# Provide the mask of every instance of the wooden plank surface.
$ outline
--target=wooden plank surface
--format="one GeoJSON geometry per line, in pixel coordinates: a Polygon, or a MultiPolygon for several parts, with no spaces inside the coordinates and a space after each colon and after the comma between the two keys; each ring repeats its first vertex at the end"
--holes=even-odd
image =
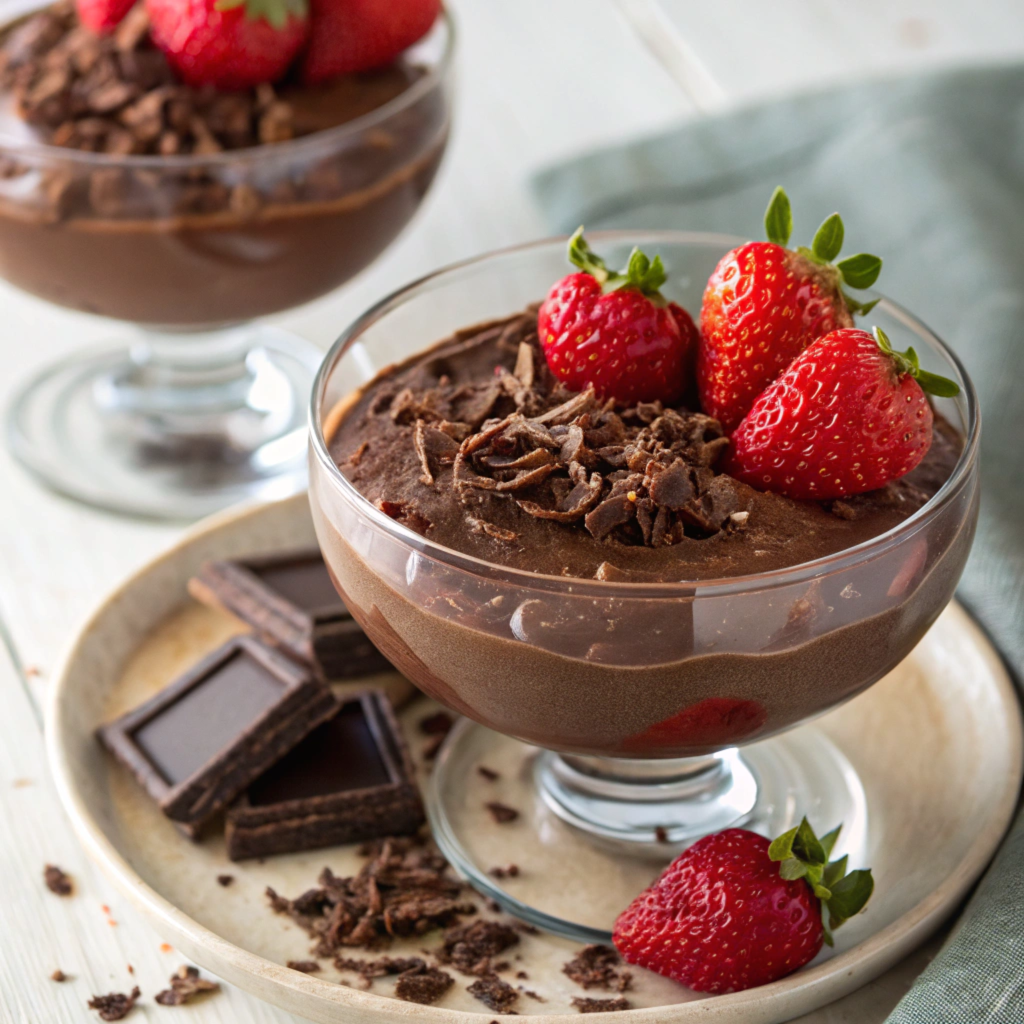
{"type": "MultiPolygon", "coordinates": [[[[461,34],[455,132],[440,178],[412,227],[379,262],[338,293],[275,320],[325,347],[359,311],[397,285],[448,261],[545,233],[525,184],[532,169],[590,147],[656,130],[691,113],[832,78],[958,58],[1006,57],[1024,46],[1024,6],[998,0],[965,5],[946,0],[926,6],[906,0],[783,2],[767,5],[745,0],[699,5],[686,0],[452,0],[461,34]]],[[[14,1024],[92,1020],[84,1002],[89,994],[132,986],[127,963],[150,998],[180,960],[161,951],[159,938],[83,859],[47,779],[39,712],[50,674],[74,629],[107,590],[178,536],[182,527],[132,521],[84,508],[41,490],[0,451],[0,631],[9,642],[0,646],[0,944],[0,1022],[14,1024]],[[77,881],[76,897],[64,901],[44,890],[41,872],[46,860],[62,865],[77,881]],[[62,986],[48,979],[57,966],[73,977],[62,986]],[[107,924],[106,903],[118,925],[107,924]]],[[[55,309],[0,284],[4,360],[0,404],[29,373],[86,343],[127,335],[126,327],[55,309]]],[[[861,993],[805,1019],[807,1024],[881,1021],[930,953],[926,950],[861,993]]],[[[295,1019],[234,989],[183,1013],[198,1023],[274,1024],[295,1019]]],[[[151,1003],[132,1019],[157,1018],[151,1003]]]]}

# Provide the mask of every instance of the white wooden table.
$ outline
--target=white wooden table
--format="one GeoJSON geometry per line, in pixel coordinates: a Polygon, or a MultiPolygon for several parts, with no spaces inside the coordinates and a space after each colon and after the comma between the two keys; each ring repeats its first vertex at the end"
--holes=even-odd
{"type": "MultiPolygon", "coordinates": [[[[713,5],[672,0],[450,0],[461,26],[459,97],[454,138],[439,180],[415,223],[389,253],[353,283],[316,304],[280,318],[281,323],[325,347],[345,323],[394,286],[445,262],[546,233],[525,185],[532,170],[582,149],[654,131],[686,116],[823,81],[952,61],[1024,56],[1024,5],[1003,0],[959,4],[954,0],[775,0],[721,0],[713,5]]],[[[94,1019],[84,1006],[89,994],[130,988],[132,976],[150,998],[131,1019],[157,1019],[151,998],[180,961],[176,954],[161,951],[159,937],[82,857],[47,777],[39,712],[51,673],[73,631],[104,592],[178,536],[182,528],[131,521],[90,510],[39,489],[0,451],[0,1023],[45,1024],[94,1019]],[[42,886],[42,865],[49,860],[75,876],[77,895],[60,900],[42,886]],[[72,978],[63,985],[48,980],[58,966],[72,978]]],[[[27,373],[86,342],[112,336],[119,327],[52,308],[0,285],[3,368],[0,403],[27,373]]],[[[926,961],[935,944],[860,993],[805,1019],[808,1024],[881,1022],[926,961]]],[[[285,1024],[296,1019],[230,987],[221,995],[180,1013],[197,1023],[285,1024]]]]}

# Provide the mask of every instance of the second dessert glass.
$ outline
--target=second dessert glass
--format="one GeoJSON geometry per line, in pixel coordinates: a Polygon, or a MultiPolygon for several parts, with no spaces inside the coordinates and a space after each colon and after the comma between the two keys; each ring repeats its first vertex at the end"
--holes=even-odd
{"type": "MultiPolygon", "coordinates": [[[[465,876],[513,913],[542,927],[583,941],[606,941],[615,916],[673,854],[699,836],[734,824],[777,835],[808,813],[820,833],[844,822],[841,849],[857,867],[866,847],[868,822],[862,787],[847,758],[818,730],[786,731],[859,694],[906,657],[952,597],[972,542],[978,507],[978,416],[975,393],[957,358],[922,323],[884,299],[871,315],[901,349],[914,343],[926,368],[959,381],[961,395],[936,404],[966,438],[954,474],[924,507],[901,524],[866,543],[806,564],[756,575],[694,583],[615,583],[539,575],[481,561],[432,543],[381,513],[349,483],[330,455],[329,441],[348,405],[348,388],[466,326],[515,312],[537,301],[565,271],[564,241],[551,240],[481,257],[426,277],[378,304],[345,332],[328,355],[315,384],[312,410],[311,501],[321,548],[339,590],[362,627],[393,662],[423,690],[465,717],[448,739],[431,776],[427,807],[440,848],[465,876]],[[510,803],[521,817],[510,825],[496,825],[485,804],[510,803]],[[525,868],[511,877],[492,870],[512,861],[525,868]],[[501,775],[497,781],[476,771],[481,764],[501,775]]],[[[736,239],[676,232],[596,233],[591,241],[618,266],[635,245],[662,256],[670,275],[667,296],[696,311],[708,274],[736,239]]]]}
{"type": "MultiPolygon", "coordinates": [[[[49,302],[139,326],[134,341],[82,352],[46,368],[19,390],[7,415],[9,445],[20,462],[53,488],[86,502],[130,513],[167,518],[194,518],[245,498],[274,499],[305,485],[305,420],[309,389],[323,354],[315,346],[252,318],[283,311],[328,293],[371,263],[409,222],[433,179],[447,141],[451,103],[453,27],[444,14],[428,35],[403,55],[403,67],[416,69],[409,86],[384,104],[343,124],[289,141],[204,155],[156,156],[95,153],[37,143],[13,113],[3,113],[0,131],[0,277],[49,302]]],[[[4,0],[0,13],[4,23],[39,6],[4,0]]]]}

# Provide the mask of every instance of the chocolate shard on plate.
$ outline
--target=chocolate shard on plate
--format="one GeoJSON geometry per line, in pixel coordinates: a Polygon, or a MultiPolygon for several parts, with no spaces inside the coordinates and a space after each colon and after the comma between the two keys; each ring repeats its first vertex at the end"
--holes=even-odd
{"type": "Polygon", "coordinates": [[[312,666],[321,679],[340,680],[394,669],[359,627],[335,589],[321,554],[316,549],[234,561],[207,561],[189,584],[190,593],[200,602],[226,610],[252,627],[265,642],[312,666]]]}
{"type": "Polygon", "coordinates": [[[219,811],[337,709],[339,703],[327,687],[307,670],[251,637],[235,637],[145,703],[98,731],[99,739],[116,758],[128,767],[169,818],[182,826],[186,834],[194,835],[200,826],[219,811]]]}
{"type": "Polygon", "coordinates": [[[251,785],[227,812],[226,837],[228,856],[235,860],[362,841],[382,836],[411,834],[425,821],[409,753],[387,697],[380,690],[368,690],[344,700],[336,712],[251,785]]]}

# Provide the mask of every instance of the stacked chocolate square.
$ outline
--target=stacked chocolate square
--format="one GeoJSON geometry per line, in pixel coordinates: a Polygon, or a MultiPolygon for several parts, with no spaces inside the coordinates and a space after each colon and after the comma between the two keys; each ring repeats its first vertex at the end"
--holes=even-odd
{"type": "Polygon", "coordinates": [[[228,857],[237,860],[415,832],[424,818],[411,760],[389,700],[381,689],[366,688],[337,697],[330,684],[394,670],[357,625],[335,590],[319,551],[310,551],[256,559],[206,563],[188,589],[200,601],[227,610],[248,624],[254,633],[233,638],[142,705],[97,731],[102,744],[127,767],[182,833],[196,840],[223,811],[228,857]]]}

